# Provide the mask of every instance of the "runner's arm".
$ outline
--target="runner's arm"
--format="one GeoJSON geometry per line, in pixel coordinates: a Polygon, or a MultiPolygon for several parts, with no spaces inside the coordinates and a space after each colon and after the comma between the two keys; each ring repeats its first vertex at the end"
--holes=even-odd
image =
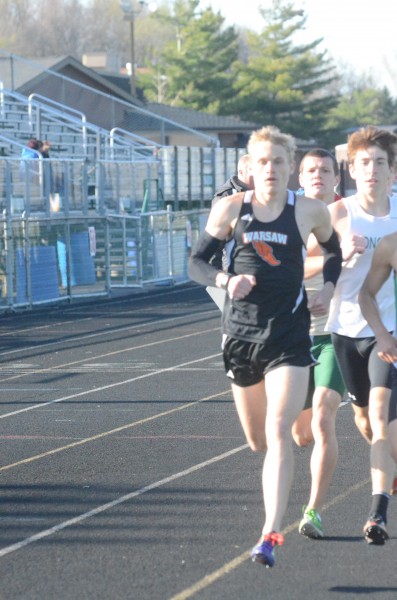
{"type": "Polygon", "coordinates": [[[367,275],[359,294],[359,304],[364,317],[375,334],[378,346],[378,353],[380,357],[387,362],[393,362],[397,361],[397,341],[386,328],[383,323],[380,315],[376,295],[388,278],[393,268],[391,264],[397,253],[393,246],[388,239],[383,238],[378,245],[374,253],[370,269],[367,275]]]}
{"type": "Polygon", "coordinates": [[[230,277],[221,270],[214,266],[209,262],[212,257],[223,245],[224,240],[228,237],[232,229],[232,223],[234,214],[238,205],[237,194],[235,195],[222,198],[214,205],[210,212],[205,230],[200,236],[194,247],[188,263],[188,273],[190,278],[200,284],[206,286],[215,286],[226,290],[230,277]]]}

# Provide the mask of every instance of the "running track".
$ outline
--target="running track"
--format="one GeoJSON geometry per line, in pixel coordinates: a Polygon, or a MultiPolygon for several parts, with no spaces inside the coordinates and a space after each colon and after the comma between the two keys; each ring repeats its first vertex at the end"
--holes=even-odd
{"type": "Polygon", "coordinates": [[[203,600],[299,600],[373,598],[379,600],[397,598],[397,548],[396,499],[392,499],[389,511],[390,542],[383,547],[368,547],[360,534],[370,504],[369,449],[354,427],[350,405],[339,408],[337,426],[341,457],[323,516],[327,536],[324,541],[310,541],[297,534],[301,506],[308,499],[310,450],[296,448],[296,473],[284,525],[285,545],[277,551],[277,565],[270,570],[249,561],[249,549],[257,540],[263,519],[260,473],[262,459],[247,448],[234,409],[220,354],[219,312],[202,288],[191,285],[161,289],[111,299],[3,316],[0,348],[0,475],[1,495],[0,598],[6,600],[181,600],[192,598],[203,600]]]}

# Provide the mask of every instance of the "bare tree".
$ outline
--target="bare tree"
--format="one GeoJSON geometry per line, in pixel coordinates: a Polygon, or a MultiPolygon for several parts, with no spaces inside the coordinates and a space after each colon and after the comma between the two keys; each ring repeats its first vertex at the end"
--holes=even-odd
{"type": "Polygon", "coordinates": [[[1,7],[0,32],[0,43],[2,48],[8,51],[15,53],[23,47],[24,38],[24,34],[30,15],[35,13],[37,4],[36,0],[2,0],[1,7]]]}
{"type": "Polygon", "coordinates": [[[123,14],[119,5],[119,0],[92,0],[86,3],[87,7],[87,15],[86,13],[87,26],[84,38],[84,48],[85,52],[109,51],[121,53],[123,48],[128,42],[128,30],[127,23],[123,22],[123,14]]]}
{"type": "Polygon", "coordinates": [[[80,59],[83,46],[86,26],[86,15],[87,9],[82,5],[81,0],[37,0],[37,11],[35,17],[32,21],[32,26],[31,30],[32,34],[31,46],[34,50],[36,56],[57,55],[70,55],[80,59]]]}
{"type": "MultiPolygon", "coordinates": [[[[0,23],[0,43],[4,50],[27,57],[59,56],[70,55],[80,60],[85,52],[105,52],[118,57],[120,64],[128,62],[130,55],[130,25],[125,19],[118,0],[1,0],[2,16],[0,23]]],[[[156,63],[166,42],[175,35],[173,29],[164,17],[170,10],[171,0],[163,0],[159,3],[159,10],[153,15],[137,1],[134,5],[135,53],[137,65],[141,66],[156,63]]]]}

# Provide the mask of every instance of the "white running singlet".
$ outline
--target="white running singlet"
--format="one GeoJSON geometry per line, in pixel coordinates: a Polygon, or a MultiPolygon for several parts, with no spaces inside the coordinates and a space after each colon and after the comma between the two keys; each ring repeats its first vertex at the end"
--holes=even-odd
{"type": "MultiPolygon", "coordinates": [[[[384,236],[397,231],[397,198],[390,197],[390,211],[388,215],[381,217],[375,217],[365,212],[361,207],[356,195],[341,200],[347,208],[348,225],[344,235],[363,235],[366,240],[366,248],[362,255],[357,253],[350,259],[343,262],[341,275],[338,280],[330,308],[329,316],[326,326],[327,331],[354,338],[374,336],[373,330],[368,325],[361,312],[358,301],[358,295],[364,280],[369,270],[375,248],[379,242],[384,236]]],[[[395,326],[394,289],[393,275],[392,273],[376,296],[382,321],[385,326],[389,331],[393,331],[395,326]]]]}

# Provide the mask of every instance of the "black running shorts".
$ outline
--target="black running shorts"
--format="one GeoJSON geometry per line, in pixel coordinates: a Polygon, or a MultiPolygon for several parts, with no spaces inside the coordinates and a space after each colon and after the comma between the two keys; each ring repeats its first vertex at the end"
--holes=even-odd
{"type": "Polygon", "coordinates": [[[391,365],[379,358],[375,347],[376,341],[375,337],[360,338],[353,338],[333,333],[332,338],[338,363],[345,383],[349,398],[354,404],[360,407],[368,407],[370,390],[375,387],[391,388],[391,365]]]}
{"type": "Polygon", "coordinates": [[[315,364],[316,362],[311,353],[311,340],[308,335],[306,339],[291,348],[285,342],[281,344],[270,343],[264,344],[244,341],[228,337],[226,339],[223,348],[223,356],[226,374],[232,382],[240,387],[248,387],[256,384],[263,380],[266,373],[282,366],[289,366],[308,367],[315,364]]]}
{"type": "Polygon", "coordinates": [[[392,373],[392,390],[389,407],[389,423],[397,419],[397,368],[395,364],[391,369],[392,373]]]}

